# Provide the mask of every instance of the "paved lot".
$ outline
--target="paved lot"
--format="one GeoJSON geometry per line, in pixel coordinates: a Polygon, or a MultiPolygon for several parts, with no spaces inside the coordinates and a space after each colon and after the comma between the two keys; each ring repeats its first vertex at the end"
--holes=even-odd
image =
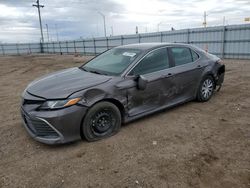
{"type": "Polygon", "coordinates": [[[0,57],[0,172],[0,187],[101,187],[206,187],[246,188],[250,186],[250,61],[229,60],[225,61],[226,69],[225,83],[220,92],[215,94],[209,102],[205,103],[191,102],[169,110],[164,111],[125,125],[117,135],[104,140],[92,143],[82,141],[60,146],[49,146],[41,144],[31,139],[22,126],[19,111],[20,95],[29,82],[41,75],[68,67],[79,66],[87,58],[70,56],[41,55],[34,56],[0,57]]]}

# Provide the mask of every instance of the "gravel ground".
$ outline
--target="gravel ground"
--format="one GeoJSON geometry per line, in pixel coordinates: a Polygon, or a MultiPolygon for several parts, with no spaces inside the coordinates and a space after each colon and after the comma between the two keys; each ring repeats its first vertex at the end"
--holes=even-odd
{"type": "Polygon", "coordinates": [[[30,81],[44,74],[69,67],[78,66],[88,58],[82,57],[49,55],[0,57],[0,136],[0,187],[101,187],[198,187],[214,187],[239,188],[250,187],[250,72],[250,61],[245,60],[225,60],[226,70],[225,82],[220,92],[216,93],[210,101],[205,103],[190,102],[175,108],[157,113],[123,126],[120,132],[111,138],[91,143],[80,141],[66,145],[50,146],[38,143],[29,137],[22,125],[19,110],[21,93],[30,81]]]}

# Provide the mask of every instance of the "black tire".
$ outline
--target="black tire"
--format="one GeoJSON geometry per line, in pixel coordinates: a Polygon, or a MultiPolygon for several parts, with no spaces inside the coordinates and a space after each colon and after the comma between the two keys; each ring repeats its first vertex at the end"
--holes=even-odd
{"type": "Polygon", "coordinates": [[[197,100],[201,102],[205,102],[209,100],[212,96],[214,91],[215,85],[215,84],[214,80],[212,76],[208,75],[209,76],[205,76],[202,80],[198,89],[197,94],[197,100]]]}
{"type": "Polygon", "coordinates": [[[106,102],[99,102],[89,109],[84,119],[82,126],[82,133],[86,140],[89,141],[94,141],[109,137],[117,133],[119,130],[121,126],[121,114],[117,106],[109,102],[104,101],[106,102]]]}

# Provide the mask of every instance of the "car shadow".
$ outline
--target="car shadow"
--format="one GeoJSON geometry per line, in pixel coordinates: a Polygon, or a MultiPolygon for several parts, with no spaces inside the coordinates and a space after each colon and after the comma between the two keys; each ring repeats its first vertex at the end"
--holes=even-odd
{"type": "MultiPolygon", "coordinates": [[[[122,130],[122,129],[135,124],[135,123],[139,123],[145,121],[146,118],[148,122],[149,121],[154,118],[161,116],[164,113],[166,113],[173,110],[178,110],[179,108],[183,108],[183,106],[186,106],[194,104],[199,102],[193,101],[188,101],[190,102],[186,102],[180,105],[178,105],[161,110],[157,112],[151,113],[153,114],[146,115],[137,119],[131,121],[127,123],[123,123],[122,125],[121,132],[122,130]]],[[[78,147],[83,145],[81,144],[89,144],[91,143],[83,139],[63,144],[56,144],[50,145],[38,142],[39,141],[35,141],[31,138],[30,137],[31,141],[35,142],[36,145],[37,143],[37,147],[43,148],[47,150],[61,150],[62,148],[64,149],[78,147]]],[[[103,140],[98,140],[101,141],[103,140]]]]}

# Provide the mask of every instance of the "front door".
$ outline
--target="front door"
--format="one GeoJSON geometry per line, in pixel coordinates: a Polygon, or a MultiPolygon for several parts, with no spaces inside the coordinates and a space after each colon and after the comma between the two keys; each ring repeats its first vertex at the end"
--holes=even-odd
{"type": "Polygon", "coordinates": [[[160,48],[152,51],[145,56],[132,70],[127,76],[135,76],[142,75],[147,81],[147,87],[143,90],[139,90],[136,86],[131,88],[127,89],[128,105],[128,110],[129,116],[134,116],[144,112],[151,111],[164,105],[163,98],[166,89],[171,87],[172,82],[167,82],[163,80],[166,79],[167,72],[170,65],[167,53],[167,49],[166,47],[160,48]]]}

